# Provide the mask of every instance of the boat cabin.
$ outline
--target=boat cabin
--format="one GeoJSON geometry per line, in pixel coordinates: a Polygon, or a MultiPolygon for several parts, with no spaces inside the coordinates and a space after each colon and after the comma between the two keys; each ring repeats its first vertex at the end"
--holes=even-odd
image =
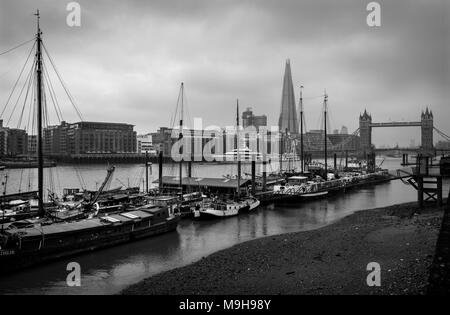
{"type": "Polygon", "coordinates": [[[308,177],[302,176],[292,176],[287,179],[288,184],[293,185],[297,185],[306,184],[308,181],[308,177]]]}
{"type": "MultiPolygon", "coordinates": [[[[205,194],[212,194],[218,196],[229,197],[233,197],[236,193],[238,182],[238,180],[233,178],[217,178],[195,177],[183,177],[182,182],[183,192],[201,192],[205,194]]],[[[162,183],[163,191],[176,194],[179,193],[179,177],[173,176],[163,176],[162,183]]],[[[240,186],[241,193],[246,192],[251,183],[251,179],[241,179],[240,186]]],[[[154,183],[160,183],[157,179],[154,183]]]]}

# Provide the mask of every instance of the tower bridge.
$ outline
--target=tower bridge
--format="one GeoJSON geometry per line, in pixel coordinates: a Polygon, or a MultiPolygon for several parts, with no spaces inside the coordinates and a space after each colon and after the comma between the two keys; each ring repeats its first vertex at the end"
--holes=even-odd
{"type": "Polygon", "coordinates": [[[420,152],[425,153],[432,152],[434,148],[433,145],[433,132],[434,128],[433,123],[433,112],[427,108],[425,112],[422,112],[420,121],[406,122],[372,122],[372,116],[365,109],[364,113],[359,118],[360,147],[359,148],[361,152],[368,152],[373,149],[372,142],[372,128],[395,127],[421,127],[421,143],[420,152]]]}
{"type": "Polygon", "coordinates": [[[420,122],[393,122],[377,123],[373,123],[370,125],[372,128],[377,127],[413,127],[417,126],[420,127],[422,126],[422,122],[418,121],[420,122]]]}

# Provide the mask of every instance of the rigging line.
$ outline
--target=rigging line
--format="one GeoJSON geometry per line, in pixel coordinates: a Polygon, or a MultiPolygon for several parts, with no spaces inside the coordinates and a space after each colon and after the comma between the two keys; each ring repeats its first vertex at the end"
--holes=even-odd
{"type": "Polygon", "coordinates": [[[60,74],[55,64],[46,47],[46,45],[42,44],[43,48],[44,46],[44,51],[50,61],[51,64],[56,74],[71,103],[80,119],[82,121],[84,120],[82,115],[72,96],[60,74]]]}
{"type": "Polygon", "coordinates": [[[54,91],[52,86],[50,77],[46,66],[44,62],[42,62],[43,68],[44,79],[50,96],[51,101],[57,117],[58,121],[61,122],[62,118],[61,120],[60,110],[58,110],[59,107],[58,102],[56,98],[56,95],[54,91]]]}
{"type": "Polygon", "coordinates": [[[37,99],[37,89],[38,88],[34,87],[34,94],[33,109],[33,113],[31,121],[32,121],[32,126],[31,128],[32,134],[36,134],[37,136],[37,125],[36,127],[37,121],[37,105],[36,107],[37,99]]]}
{"type": "Polygon", "coordinates": [[[142,178],[142,180],[144,179],[145,169],[146,171],[145,167],[141,167],[141,171],[138,179],[137,180],[136,186],[138,186],[141,180],[142,178]]]}
{"type": "Polygon", "coordinates": [[[83,179],[81,175],[81,173],[77,166],[75,164],[75,172],[80,185],[83,190],[86,190],[86,186],[83,179]]]}
{"type": "MultiPolygon", "coordinates": [[[[0,117],[3,117],[5,111],[17,86],[18,82],[19,82],[24,70],[25,69],[29,59],[34,49],[35,44],[34,44],[31,49],[23,66],[20,72],[19,76],[15,82],[15,83],[11,92],[6,102],[0,115],[0,117]]],[[[36,57],[35,58],[36,60],[36,57]]]]}
{"type": "MultiPolygon", "coordinates": [[[[28,114],[28,118],[27,122],[26,129],[29,133],[30,134],[30,121],[32,117],[32,110],[34,109],[35,99],[35,88],[34,81],[36,77],[34,75],[33,78],[33,82],[30,99],[30,106],[28,114]]],[[[34,131],[32,130],[31,130],[32,133],[34,131]]]]}
{"type": "Polygon", "coordinates": [[[44,89],[42,89],[43,93],[43,105],[44,103],[43,110],[43,125],[44,129],[49,127],[50,124],[48,111],[47,98],[46,92],[44,87],[44,89]]]}
{"type": "Polygon", "coordinates": [[[0,56],[4,55],[14,50],[23,46],[32,41],[35,41],[36,38],[32,38],[32,39],[26,41],[12,48],[0,53],[0,56]]]}
{"type": "Polygon", "coordinates": [[[328,102],[327,105],[327,116],[328,120],[327,121],[327,125],[329,122],[330,130],[331,131],[338,128],[338,125],[334,119],[334,115],[330,108],[333,108],[329,106],[330,104],[329,100],[328,102]]]}
{"type": "Polygon", "coordinates": [[[57,187],[59,192],[62,193],[62,187],[60,179],[60,172],[56,171],[56,175],[57,183],[58,186],[57,187]]]}
{"type": "Polygon", "coordinates": [[[12,111],[7,122],[7,125],[9,125],[9,123],[12,117],[13,116],[19,102],[26,85],[33,73],[34,69],[34,62],[33,65],[28,74],[20,92],[14,106],[12,111]]]}
{"type": "Polygon", "coordinates": [[[86,189],[87,186],[83,176],[82,173],[81,169],[79,167],[78,169],[79,175],[81,182],[82,187],[84,187],[86,189]]]}
{"type": "Polygon", "coordinates": [[[55,191],[54,180],[53,174],[53,170],[50,166],[50,168],[48,168],[49,178],[49,183],[50,191],[53,192],[55,191]]]}
{"type": "Polygon", "coordinates": [[[23,174],[24,170],[22,167],[20,175],[19,187],[18,191],[20,194],[22,186],[23,174]]]}
{"type": "Polygon", "coordinates": [[[76,112],[81,121],[83,121],[84,120],[82,115],[81,112],[76,104],[74,99],[72,95],[66,85],[56,66],[45,45],[43,45],[44,49],[45,52],[62,86],[68,98],[76,112]]]}
{"type": "Polygon", "coordinates": [[[179,93],[177,99],[176,107],[175,111],[172,116],[171,120],[171,124],[172,130],[175,126],[175,124],[177,119],[177,115],[179,107],[181,94],[181,90],[180,88],[179,93]]]}
{"type": "Polygon", "coordinates": [[[189,109],[190,109],[188,105],[188,99],[186,91],[186,89],[184,89],[183,92],[184,93],[183,98],[184,107],[186,114],[184,118],[182,119],[186,121],[186,124],[183,125],[191,126],[192,130],[193,128],[193,120],[189,109]]]}
{"type": "Polygon", "coordinates": [[[84,190],[84,188],[79,176],[78,171],[76,166],[74,167],[75,169],[76,176],[82,189],[84,190]]]}
{"type": "Polygon", "coordinates": [[[132,180],[132,186],[135,186],[136,180],[139,179],[140,174],[142,167],[142,166],[134,170],[133,174],[132,172],[132,178],[131,176],[132,180]]]}
{"type": "Polygon", "coordinates": [[[324,110],[324,106],[322,103],[322,107],[321,112],[317,121],[318,122],[317,127],[318,125],[318,130],[322,130],[320,129],[323,128],[323,120],[324,112],[323,114],[324,110]]]}
{"type": "Polygon", "coordinates": [[[303,97],[303,100],[310,100],[322,98],[325,96],[323,94],[321,95],[309,97],[303,97]]]}
{"type": "Polygon", "coordinates": [[[133,181],[133,185],[134,187],[138,186],[138,185],[141,181],[143,171],[142,173],[142,170],[143,168],[141,167],[140,171],[138,170],[139,171],[139,175],[136,175],[136,176],[133,181]]]}
{"type": "MultiPolygon", "coordinates": [[[[46,66],[44,62],[43,64],[44,70],[47,75],[48,80],[48,84],[51,89],[52,92],[55,100],[56,101],[56,105],[58,109],[57,111],[55,107],[55,109],[57,112],[57,114],[59,109],[59,115],[62,121],[64,118],[60,107],[59,104],[56,93],[55,92],[52,82],[50,78],[50,76],[46,66]]],[[[53,100],[53,97],[52,98],[53,100]]]]}
{"type": "Polygon", "coordinates": [[[31,170],[33,169],[29,168],[28,169],[28,192],[32,191],[31,190],[31,170]]]}
{"type": "MultiPolygon", "coordinates": [[[[28,85],[24,100],[24,101],[19,119],[18,122],[17,127],[19,130],[22,123],[23,116],[27,103],[30,90],[31,87],[31,91],[33,90],[34,78],[35,78],[31,73],[28,81],[28,85]]],[[[35,68],[34,70],[33,68],[33,74],[34,72],[35,68]]]]}
{"type": "Polygon", "coordinates": [[[57,106],[55,103],[55,101],[51,87],[50,82],[49,84],[48,72],[47,74],[45,65],[43,66],[44,72],[44,79],[46,83],[47,88],[50,95],[50,98],[52,102],[54,109],[56,113],[57,118],[59,122],[60,124],[62,120],[58,111],[57,106]]]}

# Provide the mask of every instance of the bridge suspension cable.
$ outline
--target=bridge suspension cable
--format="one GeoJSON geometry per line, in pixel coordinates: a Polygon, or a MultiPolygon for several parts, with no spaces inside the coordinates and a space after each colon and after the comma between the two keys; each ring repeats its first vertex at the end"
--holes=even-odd
{"type": "Polygon", "coordinates": [[[450,141],[450,136],[447,135],[443,132],[437,128],[435,127],[432,128],[441,136],[445,139],[445,140],[450,141]]]}

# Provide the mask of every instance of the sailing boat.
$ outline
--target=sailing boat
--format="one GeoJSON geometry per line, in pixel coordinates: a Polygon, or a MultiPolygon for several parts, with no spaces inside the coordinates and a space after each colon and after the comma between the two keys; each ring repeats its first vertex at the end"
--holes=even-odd
{"type": "MultiPolygon", "coordinates": [[[[179,221],[179,217],[166,207],[161,207],[151,204],[147,204],[129,211],[125,211],[110,215],[95,212],[87,219],[61,223],[54,223],[48,224],[44,221],[26,220],[6,224],[2,224],[0,232],[0,273],[4,273],[47,261],[60,258],[79,253],[112,246],[134,240],[175,230],[179,221]]],[[[43,116],[42,73],[41,30],[39,24],[39,11],[37,11],[36,58],[37,96],[37,116],[38,134],[37,138],[38,156],[38,204],[40,218],[46,217],[46,211],[44,207],[43,172],[43,161],[42,120],[43,116]]]]}
{"type": "MultiPolygon", "coordinates": [[[[253,210],[260,205],[260,201],[252,196],[242,196],[241,191],[241,162],[240,151],[238,148],[237,153],[238,170],[237,175],[236,200],[232,200],[228,199],[224,201],[217,198],[212,199],[210,202],[204,203],[200,209],[194,211],[194,217],[197,218],[230,217],[240,214],[240,213],[253,210]]],[[[237,99],[236,126],[236,144],[239,149],[240,138],[239,113],[239,102],[237,99]]]]}
{"type": "MultiPolygon", "coordinates": [[[[204,196],[199,192],[188,192],[183,190],[183,158],[181,155],[178,164],[178,183],[177,192],[163,195],[162,193],[162,189],[159,190],[159,195],[152,198],[151,200],[155,205],[162,206],[166,206],[172,209],[178,215],[182,217],[187,217],[193,214],[194,209],[198,208],[204,196]]],[[[179,114],[179,129],[178,140],[181,145],[181,150],[184,150],[184,144],[181,144],[183,140],[184,117],[185,97],[185,91],[184,82],[181,82],[176,109],[172,125],[174,128],[175,120],[179,114]]],[[[161,177],[158,181],[163,181],[162,174],[161,177]]],[[[184,154],[181,151],[180,155],[184,154]]],[[[160,167],[161,172],[162,171],[161,165],[160,167]]]]}
{"type": "MultiPolygon", "coordinates": [[[[310,178],[310,176],[304,176],[303,137],[303,116],[302,91],[300,91],[300,111],[301,127],[300,131],[301,137],[301,163],[302,173],[295,176],[289,176],[286,180],[286,184],[274,185],[274,194],[287,196],[295,200],[299,198],[304,199],[311,199],[324,197],[328,195],[330,187],[340,187],[345,184],[340,181],[327,182],[326,179],[318,178],[310,178]]],[[[328,96],[325,91],[324,98],[324,132],[325,136],[324,143],[325,171],[325,178],[327,174],[327,108],[328,96]]]]}

